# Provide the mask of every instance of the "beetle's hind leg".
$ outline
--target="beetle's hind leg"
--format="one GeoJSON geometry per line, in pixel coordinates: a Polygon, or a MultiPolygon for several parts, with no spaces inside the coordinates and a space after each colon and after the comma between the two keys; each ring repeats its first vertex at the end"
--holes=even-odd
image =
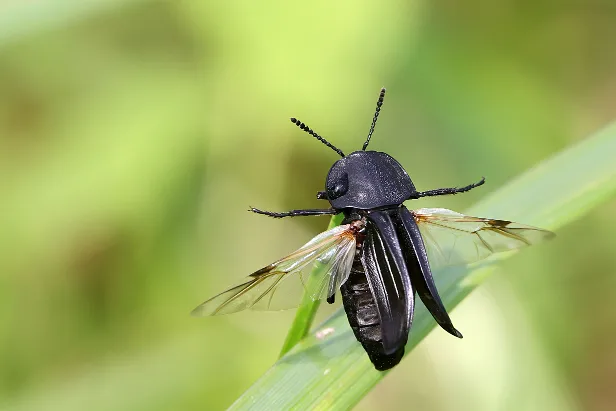
{"type": "Polygon", "coordinates": [[[415,199],[423,197],[445,195],[461,193],[469,191],[474,188],[481,186],[485,183],[485,177],[483,177],[479,182],[475,183],[459,188],[455,187],[451,188],[443,188],[425,191],[423,192],[418,192],[411,198],[415,199]]]}
{"type": "Polygon", "coordinates": [[[313,209],[297,210],[293,210],[286,212],[277,212],[265,211],[251,207],[247,210],[255,213],[260,214],[275,218],[291,217],[300,216],[307,216],[330,215],[334,215],[339,212],[334,209],[313,209]]]}

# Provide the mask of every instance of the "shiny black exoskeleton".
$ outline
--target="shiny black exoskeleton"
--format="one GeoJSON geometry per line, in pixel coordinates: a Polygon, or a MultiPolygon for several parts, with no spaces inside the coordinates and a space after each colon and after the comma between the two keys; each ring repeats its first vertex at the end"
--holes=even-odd
{"type": "MultiPolygon", "coordinates": [[[[327,200],[331,205],[330,209],[295,210],[284,213],[275,213],[252,208],[251,211],[275,217],[336,214],[344,213],[343,225],[360,219],[365,222],[365,231],[356,237],[357,246],[355,259],[348,279],[341,287],[343,303],[351,328],[377,370],[386,370],[396,365],[402,358],[412,322],[416,293],[420,297],[439,325],[448,332],[460,338],[461,334],[455,329],[439,296],[432,276],[424,243],[413,215],[402,203],[407,200],[430,196],[459,193],[467,191],[484,183],[483,179],[477,183],[460,188],[447,188],[418,192],[404,168],[393,158],[385,153],[366,150],[375,127],[386,90],[382,89],[377,103],[377,107],[368,136],[361,150],[347,155],[317,134],[303,123],[292,117],[291,121],[342,156],[331,168],[326,179],[325,190],[317,194],[317,198],[327,200]]],[[[333,303],[333,297],[327,301],[333,303]]]]}
{"type": "Polygon", "coordinates": [[[366,210],[399,205],[416,194],[415,188],[408,174],[396,160],[387,154],[374,151],[356,151],[337,161],[329,171],[326,181],[326,194],[331,206],[336,209],[357,209],[366,210]]]}

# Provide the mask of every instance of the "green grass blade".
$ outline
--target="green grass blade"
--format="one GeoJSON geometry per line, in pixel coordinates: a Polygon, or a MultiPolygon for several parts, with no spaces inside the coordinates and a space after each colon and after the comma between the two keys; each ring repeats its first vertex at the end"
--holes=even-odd
{"type": "MultiPolygon", "coordinates": [[[[301,303],[297,310],[296,315],[284,342],[281,350],[280,357],[282,357],[302,339],[308,334],[313,321],[320,304],[320,300],[314,301],[308,293],[304,293],[301,303]]],[[[343,214],[339,214],[332,217],[328,226],[328,230],[340,224],[343,219],[343,214]]],[[[314,270],[309,277],[308,281],[315,281],[314,275],[314,270]]]]}
{"type": "MultiPolygon", "coordinates": [[[[344,312],[339,310],[299,343],[270,369],[231,406],[231,410],[312,409],[348,409],[357,403],[385,374],[375,370],[350,330],[344,312]]],[[[593,136],[571,147],[529,171],[497,191],[469,210],[469,214],[511,219],[551,229],[556,229],[588,212],[594,207],[614,195],[616,191],[616,163],[613,158],[616,151],[616,122],[593,136]]],[[[496,268],[496,258],[476,267],[450,268],[436,272],[438,287],[445,305],[451,310],[496,268]]],[[[435,322],[423,306],[419,304],[407,349],[408,354],[435,326],[435,322]]],[[[499,256],[498,260],[509,257],[510,253],[499,256]]]]}

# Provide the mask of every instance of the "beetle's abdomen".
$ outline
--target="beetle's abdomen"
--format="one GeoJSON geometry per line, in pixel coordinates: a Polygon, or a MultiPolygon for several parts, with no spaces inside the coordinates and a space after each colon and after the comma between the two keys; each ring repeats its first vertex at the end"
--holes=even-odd
{"type": "Polygon", "coordinates": [[[361,261],[361,249],[358,248],[348,280],[341,287],[343,305],[350,325],[357,339],[361,344],[377,370],[382,371],[392,368],[399,363],[404,353],[404,345],[392,354],[386,355],[383,350],[381,326],[377,308],[365,275],[364,268],[361,261]]]}

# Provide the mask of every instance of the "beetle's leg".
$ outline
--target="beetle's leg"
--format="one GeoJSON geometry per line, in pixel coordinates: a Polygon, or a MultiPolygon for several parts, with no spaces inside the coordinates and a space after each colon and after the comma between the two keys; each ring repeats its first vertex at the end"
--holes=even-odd
{"type": "Polygon", "coordinates": [[[328,200],[327,192],[325,191],[318,191],[316,197],[317,199],[321,199],[328,200]]]}
{"type": "Polygon", "coordinates": [[[469,191],[474,188],[483,185],[485,182],[485,177],[481,177],[483,178],[478,182],[464,187],[459,188],[453,187],[455,188],[443,188],[425,191],[423,192],[417,192],[412,198],[414,199],[424,197],[445,195],[461,193],[469,191]]]}
{"type": "Polygon", "coordinates": [[[278,218],[300,216],[307,216],[330,215],[334,215],[339,213],[334,209],[315,209],[297,210],[293,210],[288,212],[284,212],[280,213],[260,210],[252,207],[250,207],[248,211],[269,216],[274,218],[278,218]]]}

